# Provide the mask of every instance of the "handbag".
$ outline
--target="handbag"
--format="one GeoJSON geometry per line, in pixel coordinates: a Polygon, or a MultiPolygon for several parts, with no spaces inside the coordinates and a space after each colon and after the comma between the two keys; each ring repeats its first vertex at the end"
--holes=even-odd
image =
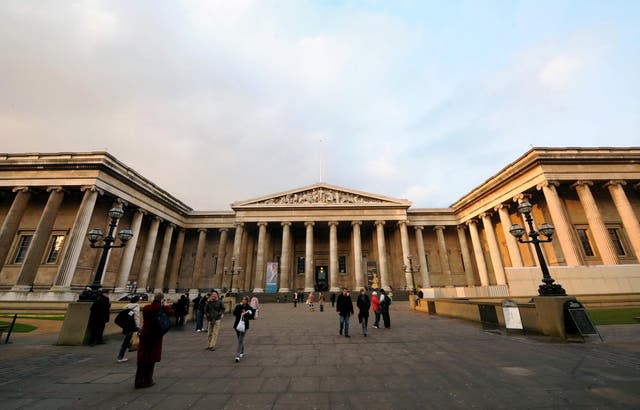
{"type": "Polygon", "coordinates": [[[132,335],[131,341],[128,350],[130,352],[132,352],[137,350],[139,345],[139,332],[134,332],[132,335]]]}
{"type": "Polygon", "coordinates": [[[243,317],[244,316],[243,314],[240,318],[240,319],[237,326],[236,325],[236,330],[239,332],[244,332],[246,331],[245,324],[243,317]]]}

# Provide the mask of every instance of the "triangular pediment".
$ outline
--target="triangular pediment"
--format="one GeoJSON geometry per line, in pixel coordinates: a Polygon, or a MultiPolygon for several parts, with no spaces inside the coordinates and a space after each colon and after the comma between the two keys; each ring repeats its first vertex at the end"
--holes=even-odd
{"type": "Polygon", "coordinates": [[[278,207],[282,206],[286,207],[329,206],[395,206],[408,207],[411,205],[410,201],[403,199],[397,199],[375,194],[367,193],[323,183],[320,183],[308,186],[244,201],[235,202],[231,206],[233,209],[251,207],[278,207]]]}

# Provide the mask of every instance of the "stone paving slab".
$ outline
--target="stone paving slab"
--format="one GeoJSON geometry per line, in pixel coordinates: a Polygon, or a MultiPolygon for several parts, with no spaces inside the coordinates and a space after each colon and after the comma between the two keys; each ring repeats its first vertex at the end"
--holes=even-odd
{"type": "Polygon", "coordinates": [[[599,327],[607,342],[591,337],[584,343],[553,343],[543,336],[508,334],[483,331],[481,326],[468,322],[405,310],[403,304],[392,305],[392,329],[370,329],[366,338],[360,334],[357,319],[351,321],[351,338],[339,337],[337,314],[329,308],[322,312],[313,312],[287,304],[262,304],[259,320],[253,321],[245,343],[246,357],[239,363],[233,362],[236,343],[231,317],[224,318],[216,351],[206,351],[206,334],[194,332],[192,322],[183,329],[173,329],[165,338],[163,360],[156,367],[156,385],[147,389],[134,390],[135,353],[128,353],[130,362],[118,364],[115,359],[121,338],[111,338],[106,345],[73,347],[55,345],[56,335],[19,336],[11,345],[0,345],[0,409],[118,409],[134,407],[138,409],[390,409],[437,408],[458,409],[477,408],[498,409],[529,408],[533,409],[562,408],[640,408],[640,325],[608,326],[599,327]]]}

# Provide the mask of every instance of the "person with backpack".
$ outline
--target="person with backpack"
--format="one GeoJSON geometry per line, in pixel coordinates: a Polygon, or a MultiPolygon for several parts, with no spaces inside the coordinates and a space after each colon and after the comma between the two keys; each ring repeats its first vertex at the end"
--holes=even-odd
{"type": "Polygon", "coordinates": [[[383,320],[385,328],[390,328],[390,323],[389,308],[392,302],[392,301],[389,295],[387,295],[384,289],[380,289],[381,296],[380,297],[380,310],[383,320]]]}
{"type": "Polygon", "coordinates": [[[174,313],[170,306],[165,305],[165,298],[163,293],[159,292],[154,295],[154,299],[152,303],[147,305],[142,309],[143,325],[139,335],[140,341],[137,353],[137,368],[134,385],[136,389],[150,387],[155,384],[153,377],[155,363],[161,362],[163,337],[166,332],[164,328],[166,321],[166,316],[172,316],[174,313]]]}
{"type": "Polygon", "coordinates": [[[140,328],[141,323],[140,320],[140,308],[138,304],[140,297],[136,295],[132,297],[130,301],[115,318],[115,323],[123,329],[122,332],[125,335],[117,357],[117,362],[122,363],[127,362],[129,359],[124,356],[131,343],[134,332],[137,332],[140,328]]]}
{"type": "Polygon", "coordinates": [[[369,314],[369,310],[371,306],[371,302],[369,297],[366,293],[364,288],[361,288],[359,295],[357,299],[357,306],[359,310],[358,317],[359,322],[361,325],[364,338],[367,337],[367,330],[369,314]]]}
{"type": "Polygon", "coordinates": [[[336,308],[337,312],[339,315],[340,325],[339,334],[342,335],[344,330],[344,336],[349,338],[349,320],[350,316],[354,313],[353,304],[347,288],[343,288],[342,293],[337,297],[336,308]]]}

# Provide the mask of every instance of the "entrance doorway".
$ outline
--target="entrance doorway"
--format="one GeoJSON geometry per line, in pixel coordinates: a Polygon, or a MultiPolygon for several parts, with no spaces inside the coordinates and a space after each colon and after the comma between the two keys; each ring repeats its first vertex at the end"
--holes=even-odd
{"type": "Polygon", "coordinates": [[[329,291],[328,282],[328,266],[326,265],[315,266],[315,291],[329,291]]]}

